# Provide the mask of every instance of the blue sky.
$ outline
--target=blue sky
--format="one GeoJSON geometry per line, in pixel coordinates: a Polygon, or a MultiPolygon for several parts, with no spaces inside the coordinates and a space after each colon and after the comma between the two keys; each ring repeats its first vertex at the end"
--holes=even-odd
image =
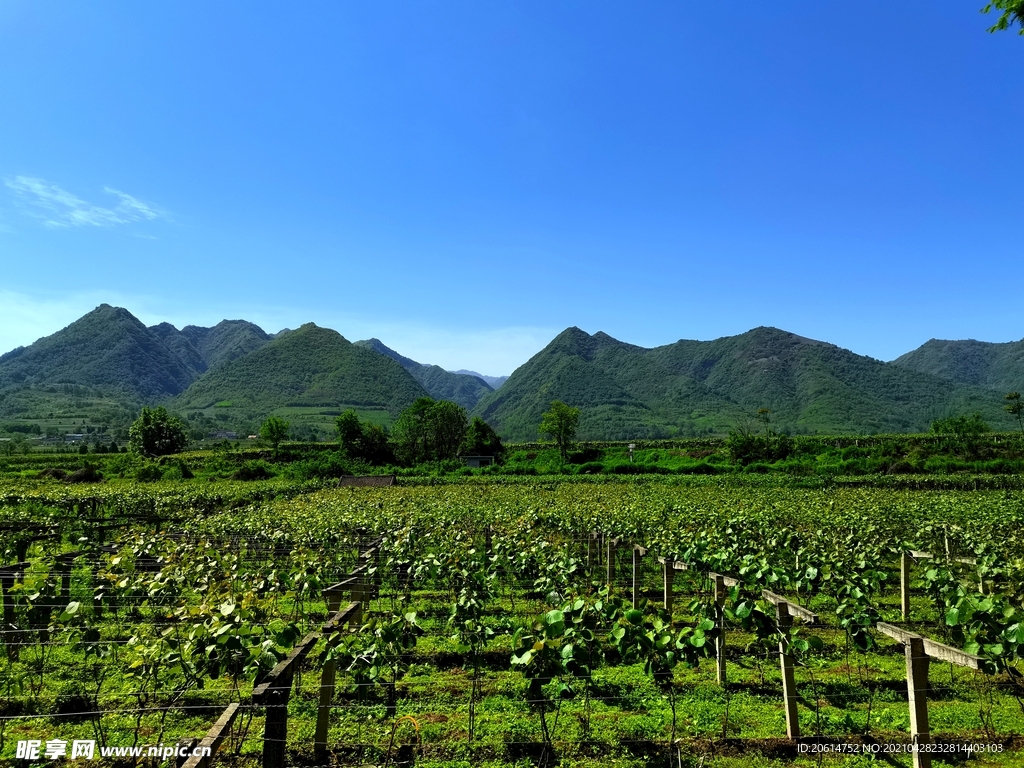
{"type": "Polygon", "coordinates": [[[507,375],[568,325],[650,347],[684,338],[711,339],[770,324],[887,361],[933,337],[1010,341],[1023,337],[1020,216],[1024,207],[1023,98],[1024,40],[1013,32],[989,35],[980,0],[952,2],[771,3],[740,7],[713,3],[327,3],[65,3],[4,0],[0,16],[0,352],[50,334],[103,301],[127,307],[147,323],[206,324],[241,316],[274,331],[313,320],[354,340],[374,336],[416,360],[507,375]]]}

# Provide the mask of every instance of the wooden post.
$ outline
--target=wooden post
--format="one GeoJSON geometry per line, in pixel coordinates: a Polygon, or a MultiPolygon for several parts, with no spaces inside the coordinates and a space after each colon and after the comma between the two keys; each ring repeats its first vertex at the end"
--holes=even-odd
{"type": "Polygon", "coordinates": [[[60,597],[63,602],[70,597],[70,587],[72,564],[73,559],[66,556],[61,556],[58,561],[58,570],[61,582],[60,587],[60,597]]]}
{"type": "MultiPolygon", "coordinates": [[[[905,644],[908,693],[912,743],[917,747],[931,743],[927,709],[927,700],[929,657],[926,652],[923,637],[909,637],[905,644]]],[[[913,754],[913,768],[931,768],[931,753],[916,750],[913,754]]]]}
{"type": "Polygon", "coordinates": [[[241,707],[238,702],[232,702],[223,712],[206,736],[197,745],[194,738],[190,740],[194,746],[209,748],[210,756],[205,756],[201,754],[193,754],[184,760],[180,768],[208,768],[212,762],[213,757],[220,745],[229,734],[232,725],[241,707]]]}
{"type": "Polygon", "coordinates": [[[587,548],[587,565],[588,571],[592,569],[595,563],[595,543],[596,533],[592,532],[588,535],[587,548]]]}
{"type": "MultiPolygon", "coordinates": [[[[786,713],[787,735],[789,739],[796,740],[800,738],[800,732],[797,707],[793,658],[788,652],[787,639],[780,636],[779,650],[784,701],[786,713]]],[[[780,631],[785,631],[793,622],[786,602],[779,602],[777,606],[777,618],[780,631]]]]}
{"type": "Polygon", "coordinates": [[[11,592],[15,579],[14,571],[2,571],[0,575],[0,592],[2,592],[3,612],[3,635],[8,659],[12,661],[18,659],[18,647],[16,637],[14,633],[14,598],[11,592]]]}
{"type": "Polygon", "coordinates": [[[285,764],[287,732],[288,705],[292,684],[293,674],[290,668],[286,673],[276,678],[266,694],[266,708],[262,764],[263,768],[283,768],[285,764]]]}
{"type": "Polygon", "coordinates": [[[674,563],[667,557],[663,559],[664,608],[668,615],[670,623],[672,618],[673,610],[674,567],[674,563]]]}
{"type": "Polygon", "coordinates": [[[642,555],[641,550],[634,545],[632,549],[632,581],[631,585],[632,599],[632,604],[635,609],[640,601],[640,572],[642,565],[641,559],[642,555]]]}
{"type": "Polygon", "coordinates": [[[726,669],[726,638],[725,615],[724,611],[726,595],[726,589],[724,577],[719,574],[714,574],[714,587],[715,619],[718,630],[718,634],[715,644],[715,651],[717,667],[717,679],[719,684],[725,686],[727,682],[726,669]]]}
{"type": "Polygon", "coordinates": [[[606,570],[607,574],[606,579],[609,589],[613,589],[614,585],[613,581],[614,577],[614,539],[609,536],[606,540],[606,570]]]}
{"type": "Polygon", "coordinates": [[[908,621],[910,610],[910,571],[911,557],[908,552],[902,552],[901,557],[900,571],[901,577],[901,613],[903,621],[908,621]]]}
{"type": "MultiPolygon", "coordinates": [[[[373,550],[373,556],[374,572],[372,576],[372,585],[373,589],[371,597],[375,599],[380,598],[380,589],[383,579],[383,573],[381,567],[381,555],[379,546],[375,546],[373,550]]],[[[367,606],[369,606],[369,599],[367,599],[367,606]]]]}

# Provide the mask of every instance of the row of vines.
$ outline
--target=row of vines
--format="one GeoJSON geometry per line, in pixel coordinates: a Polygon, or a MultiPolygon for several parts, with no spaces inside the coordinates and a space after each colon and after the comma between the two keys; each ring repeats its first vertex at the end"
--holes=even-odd
{"type": "MultiPolygon", "coordinates": [[[[329,490],[240,484],[210,492],[205,489],[9,490],[0,509],[9,577],[0,678],[0,755],[34,732],[130,744],[155,744],[202,732],[228,702],[245,702],[262,677],[329,614],[323,590],[350,571],[367,540],[381,541],[372,569],[373,600],[359,625],[326,632],[309,664],[335,663],[344,676],[332,703],[331,760],[341,765],[389,761],[404,738],[428,757],[549,764],[572,759],[683,763],[685,755],[743,738],[765,749],[782,733],[774,661],[781,643],[800,663],[808,732],[836,738],[900,737],[898,684],[899,651],[875,630],[878,621],[890,621],[984,658],[986,670],[963,708],[977,714],[948,728],[950,737],[1003,739],[1011,749],[1024,731],[1024,688],[1018,667],[1024,652],[1024,504],[1017,493],[736,487],[706,483],[535,483],[329,490]],[[761,594],[766,588],[822,616],[822,626],[782,623],[761,594]],[[910,620],[900,616],[899,559],[909,550],[935,553],[915,565],[910,620]],[[688,564],[675,578],[672,609],[663,606],[663,573],[654,556],[688,564]],[[713,685],[717,641],[724,631],[731,678],[725,686],[713,685]],[[633,544],[646,549],[637,601],[628,589],[633,544]],[[715,598],[711,573],[728,574],[735,580],[723,602],[715,598]]],[[[294,759],[312,752],[306,733],[316,693],[312,674],[299,680],[293,706],[294,759]]],[[[260,713],[241,717],[227,752],[252,759],[260,713]]]]}

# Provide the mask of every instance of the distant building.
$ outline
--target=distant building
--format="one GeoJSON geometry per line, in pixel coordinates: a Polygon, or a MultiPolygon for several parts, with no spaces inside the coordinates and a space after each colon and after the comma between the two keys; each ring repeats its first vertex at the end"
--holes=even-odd
{"type": "Polygon", "coordinates": [[[221,430],[209,433],[208,437],[211,439],[220,440],[235,440],[238,438],[237,433],[230,431],[221,430]]]}
{"type": "Polygon", "coordinates": [[[473,468],[478,468],[488,466],[494,464],[494,456],[460,456],[466,467],[473,468]]]}
{"type": "Polygon", "coordinates": [[[75,434],[66,434],[64,441],[66,443],[78,443],[84,441],[87,435],[79,433],[75,434]]]}

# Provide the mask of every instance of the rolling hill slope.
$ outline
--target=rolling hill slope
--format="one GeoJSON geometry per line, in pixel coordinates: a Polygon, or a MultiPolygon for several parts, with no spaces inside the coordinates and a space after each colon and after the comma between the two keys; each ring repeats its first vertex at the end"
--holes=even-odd
{"type": "Polygon", "coordinates": [[[135,403],[159,401],[182,391],[196,379],[201,362],[194,351],[165,340],[166,328],[150,329],[125,309],[103,304],[65,328],[26,347],[8,353],[0,359],[0,390],[15,386],[71,383],[95,388],[135,403]]]}
{"type": "Polygon", "coordinates": [[[212,369],[172,401],[172,406],[182,411],[206,409],[220,402],[229,402],[234,410],[256,414],[268,414],[281,407],[320,407],[335,408],[354,407],[381,408],[394,416],[426,392],[401,365],[387,357],[351,343],[335,331],[322,328],[310,323],[266,343],[258,349],[212,369]]]}
{"type": "Polygon", "coordinates": [[[954,341],[931,339],[922,346],[895,359],[892,365],[909,370],[936,375],[960,384],[986,387],[1004,392],[1015,391],[1024,391],[1024,340],[1004,343],[994,343],[971,340],[954,341]]]}

